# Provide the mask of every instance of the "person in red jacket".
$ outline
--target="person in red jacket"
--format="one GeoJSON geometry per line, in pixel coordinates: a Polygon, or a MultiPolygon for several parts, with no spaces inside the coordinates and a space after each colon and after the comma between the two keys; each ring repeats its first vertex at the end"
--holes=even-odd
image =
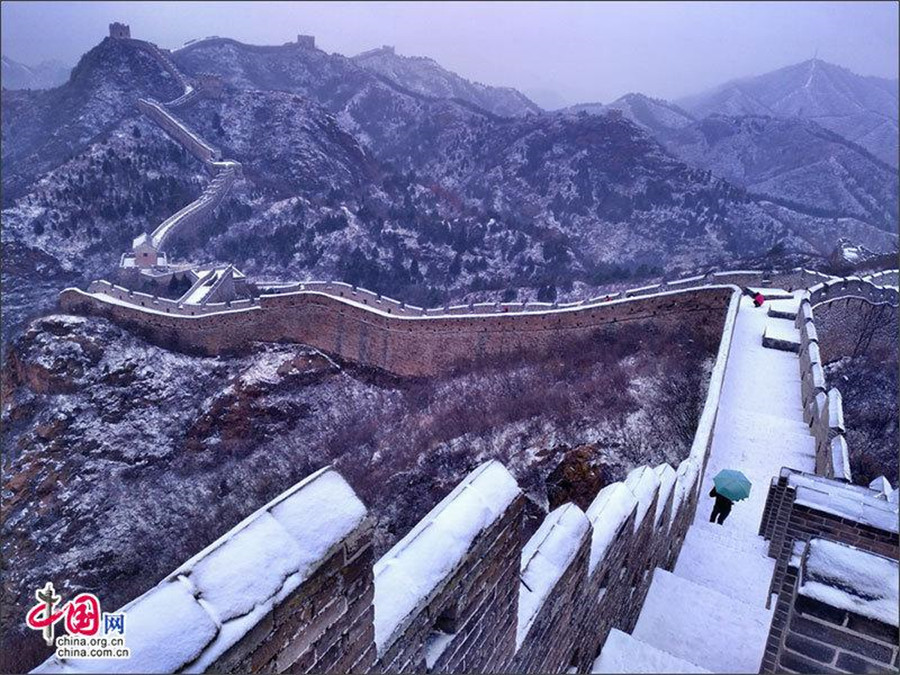
{"type": "Polygon", "coordinates": [[[755,291],[747,287],[742,288],[742,293],[752,298],[754,303],[755,307],[760,307],[765,303],[765,298],[759,291],[755,291]]]}

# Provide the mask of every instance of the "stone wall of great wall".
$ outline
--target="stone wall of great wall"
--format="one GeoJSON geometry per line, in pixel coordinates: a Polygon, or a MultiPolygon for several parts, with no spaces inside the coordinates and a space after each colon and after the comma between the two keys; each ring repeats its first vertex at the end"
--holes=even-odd
{"type": "MultiPolygon", "coordinates": [[[[164,345],[210,353],[239,349],[250,340],[301,341],[342,357],[404,375],[426,375],[452,366],[458,359],[551,348],[561,337],[620,322],[693,311],[698,318],[726,315],[705,404],[689,456],[679,466],[637,467],[623,481],[604,487],[585,512],[568,503],[553,511],[524,546],[522,540],[523,495],[507,469],[493,461],[478,467],[378,561],[373,560],[372,529],[365,508],[342,477],[326,466],[241,522],[126,607],[133,669],[151,672],[203,671],[230,672],[588,672],[611,628],[632,631],[657,567],[672,570],[695,512],[710,449],[740,296],[735,286],[805,289],[797,313],[804,416],[816,440],[816,475],[785,468],[771,482],[759,531],[776,562],[770,588],[776,605],[760,672],[881,672],[898,667],[897,622],[856,607],[840,609],[812,598],[802,587],[823,546],[841,546],[879,562],[899,559],[897,495],[850,484],[840,392],[826,387],[817,321],[847,301],[897,309],[896,270],[861,279],[838,279],[803,270],[780,273],[745,271],[700,276],[566,305],[466,305],[425,310],[339,283],[272,284],[258,299],[193,308],[97,281],[86,292],[69,288],[59,296],[63,310],[109,317],[164,345]]],[[[116,670],[120,661],[58,661],[53,657],[35,672],[102,672],[116,670]]]]}
{"type": "Polygon", "coordinates": [[[817,273],[795,270],[781,274],[732,272],[684,280],[566,304],[531,303],[515,304],[486,303],[429,309],[410,306],[366,290],[339,283],[308,282],[274,288],[258,298],[196,307],[128,290],[104,281],[94,282],[86,292],[68,288],[60,294],[60,307],[67,312],[105,316],[168,348],[204,354],[215,354],[239,351],[253,341],[296,342],[308,344],[339,357],[404,376],[427,375],[450,369],[459,361],[520,352],[540,354],[552,349],[560,338],[585,335],[598,326],[639,319],[657,319],[694,313],[699,321],[720,320],[734,289],[734,284],[786,285],[784,281],[818,279],[817,273]]]}
{"type": "Polygon", "coordinates": [[[896,336],[898,293],[897,288],[877,283],[891,280],[891,272],[874,277],[834,279],[812,286],[801,302],[795,324],[800,332],[800,361],[804,418],[809,425],[816,440],[816,474],[849,482],[851,478],[841,395],[838,389],[827,385],[823,364],[850,353],[860,334],[848,329],[851,324],[847,314],[874,313],[874,319],[886,323],[878,329],[896,336]],[[826,320],[820,322],[813,317],[821,316],[826,320]],[[824,337],[820,330],[820,326],[825,326],[824,337]]]}
{"type": "Polygon", "coordinates": [[[120,39],[124,39],[150,54],[175,81],[183,92],[180,96],[164,104],[150,99],[139,99],[138,106],[142,112],[151,119],[172,138],[200,161],[214,178],[198,198],[168,218],[152,232],[152,241],[155,248],[162,251],[170,238],[176,235],[183,236],[195,232],[198,226],[207,220],[224,198],[234,182],[243,173],[240,163],[234,160],[222,160],[220,151],[209,144],[173,115],[171,111],[185,108],[202,96],[215,97],[221,95],[222,85],[221,79],[207,74],[201,74],[193,84],[181,73],[164,51],[151,42],[130,38],[130,29],[122,24],[110,24],[110,36],[120,39]]]}
{"type": "MultiPolygon", "coordinates": [[[[666,465],[636,468],[624,481],[603,488],[585,513],[569,503],[553,511],[529,541],[521,544],[522,494],[504,467],[492,461],[478,468],[377,562],[372,560],[371,530],[363,507],[337,473],[326,469],[300,483],[272,504],[297,501],[297,507],[267,505],[128,606],[130,626],[137,631],[164,594],[188,605],[178,615],[210,627],[193,633],[189,644],[163,664],[152,650],[133,656],[148,670],[282,671],[431,672],[588,672],[611,628],[632,631],[657,567],[672,570],[693,517],[711,442],[740,294],[731,286],[703,286],[643,294],[630,292],[615,300],[564,307],[472,306],[427,310],[395,304],[396,315],[367,304],[380,297],[341,285],[328,285],[339,294],[288,287],[238,308],[223,307],[202,315],[167,314],[147,296],[99,282],[88,294],[71,288],[60,297],[64,307],[134,323],[163,341],[168,330],[184,344],[215,352],[251,339],[294,339],[401,374],[427,374],[459,357],[552,346],[563,335],[599,325],[690,310],[700,316],[726,311],[724,329],[705,404],[690,455],[676,470],[666,465]],[[253,575],[273,568],[276,578],[262,587],[253,575]],[[252,548],[262,537],[287,536],[293,539],[252,548]]],[[[896,507],[865,488],[830,479],[843,461],[828,460],[816,476],[785,469],[771,486],[760,530],[777,562],[771,588],[778,598],[763,669],[771,670],[806,662],[787,646],[803,643],[792,631],[804,629],[803,601],[797,606],[797,550],[820,536],[897,559],[896,507]]],[[[803,342],[802,370],[820,373],[812,311],[846,296],[896,304],[897,291],[857,279],[830,279],[805,291],[797,316],[803,342]]],[[[804,379],[803,390],[817,439],[831,448],[842,435],[839,393],[827,392],[821,374],[804,379]]],[[[155,645],[187,630],[179,618],[168,625],[150,621],[155,645]]],[[[872,648],[877,656],[896,660],[896,649],[879,637],[872,648]]],[[[50,661],[39,670],[77,672],[78,664],[50,661]]],[[[828,652],[833,659],[873,658],[838,650],[828,652]]],[[[752,278],[735,272],[728,280],[742,283],[752,278]]],[[[846,616],[836,639],[851,631],[846,616]]],[[[785,285],[779,275],[768,275],[769,283],[785,285]]],[[[884,626],[863,624],[883,637],[884,626]]]]}
{"type": "MultiPolygon", "coordinates": [[[[586,514],[570,503],[556,509],[523,547],[522,528],[524,496],[505,467],[492,460],[478,467],[380,560],[372,560],[372,529],[365,508],[337,472],[325,467],[263,507],[125,607],[132,651],[129,667],[144,672],[498,672],[587,672],[610,627],[631,630],[656,566],[671,566],[696,507],[700,457],[692,456],[674,472],[669,466],[636,468],[625,481],[605,487],[586,514]]],[[[107,672],[115,662],[67,660],[63,665],[54,656],[33,672],[107,672]]]]}
{"type": "MultiPolygon", "coordinates": [[[[272,297],[279,312],[311,304],[332,322],[379,322],[395,338],[446,346],[452,334],[468,345],[481,336],[499,333],[485,345],[501,345],[517,331],[540,336],[539,341],[558,339],[559,332],[589,329],[600,321],[627,320],[676,306],[725,313],[724,327],[706,399],[689,456],[678,466],[638,467],[623,481],[604,487],[584,514],[571,504],[556,509],[522,547],[523,495],[505,467],[493,461],[479,467],[373,566],[370,528],[364,508],[341,477],[327,468],[309,477],[231,530],[127,607],[130,634],[146,636],[132,651],[131,665],[145,671],[214,670],[218,671],[389,672],[561,672],[570,668],[586,673],[611,628],[632,630],[657,567],[672,569],[693,516],[710,448],[740,296],[733,287],[716,286],[606,303],[595,307],[515,315],[394,317],[320,292],[272,297]],[[161,623],[155,614],[163,608],[173,620],[161,623]]],[[[116,664],[100,661],[59,663],[53,657],[38,672],[104,671],[116,664]]],[[[433,350],[417,357],[415,342],[406,342],[412,356],[393,362],[417,373],[440,357],[433,350]]],[[[158,316],[177,321],[215,321],[262,312],[262,307],[199,317],[158,316]]],[[[121,301],[103,302],[73,289],[63,301],[91,302],[149,315],[121,301]]]]}
{"type": "MultiPolygon", "coordinates": [[[[896,270],[861,278],[835,279],[810,287],[800,305],[795,324],[800,330],[800,361],[804,415],[817,444],[815,474],[806,474],[786,467],[771,482],[759,532],[769,543],[769,556],[777,560],[769,591],[775,596],[774,614],[760,672],[884,672],[897,669],[900,652],[896,622],[870,612],[863,597],[841,607],[840,600],[826,603],[814,598],[804,589],[811,547],[839,546],[842,556],[861,558],[860,569],[885,564],[895,567],[900,554],[897,491],[891,493],[852,484],[841,393],[835,387],[828,388],[822,364],[850,353],[857,342],[860,316],[874,312],[879,326],[896,340],[898,296],[896,270]]],[[[851,579],[838,579],[838,585],[852,583],[860,570],[850,572],[851,579]]],[[[837,579],[846,569],[829,572],[837,579]]]]}
{"type": "Polygon", "coordinates": [[[387,314],[326,293],[307,291],[260,297],[257,303],[250,301],[234,302],[230,308],[207,304],[206,311],[192,316],[178,313],[177,304],[115,287],[106,292],[85,292],[69,288],[60,295],[60,306],[67,312],[100,315],[131,328],[157,344],[190,352],[216,354],[241,350],[253,341],[305,343],[342,358],[404,376],[427,375],[451,369],[457,362],[515,353],[542,354],[552,349],[561,338],[587,335],[596,327],[618,322],[696,313],[698,321],[720,321],[734,289],[718,286],[608,302],[576,308],[527,313],[518,312],[414,317],[387,314]]]}

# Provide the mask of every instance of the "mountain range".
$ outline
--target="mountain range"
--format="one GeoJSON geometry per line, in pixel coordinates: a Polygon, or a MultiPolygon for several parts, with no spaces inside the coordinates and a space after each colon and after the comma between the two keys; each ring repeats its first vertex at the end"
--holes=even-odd
{"type": "Polygon", "coordinates": [[[818,59],[814,59],[758,76],[734,80],[710,91],[675,101],[697,118],[715,113],[732,116],[751,115],[809,119],[867,149],[878,158],[896,168],[898,164],[898,80],[859,76],[847,69],[818,59]]]}
{"type": "Polygon", "coordinates": [[[41,62],[35,66],[27,66],[4,55],[0,61],[2,65],[2,73],[0,73],[0,83],[4,89],[47,89],[61,85],[68,79],[71,68],[58,61],[53,60],[41,62]]]}
{"type": "Polygon", "coordinates": [[[454,98],[467,101],[497,115],[506,116],[517,116],[542,112],[540,107],[514,88],[506,87],[495,87],[469,81],[442,67],[430,58],[400,56],[391,45],[376,49],[370,50],[353,57],[353,61],[364,68],[414,92],[434,98],[454,98]]]}
{"type": "MultiPolygon", "coordinates": [[[[893,250],[897,240],[897,171],[860,146],[810,120],[742,115],[700,117],[682,106],[634,94],[606,106],[593,104],[547,114],[515,91],[470,83],[426,59],[403,57],[384,49],[349,58],[300,44],[255,47],[225,37],[195,41],[171,53],[171,59],[188,78],[211,72],[226,85],[221,99],[204,99],[176,113],[195,131],[244,165],[244,176],[197,239],[178,243],[172,253],[183,260],[232,262],[252,276],[270,279],[338,278],[425,306],[460,299],[549,299],[580,294],[605,283],[634,276],[672,274],[769,258],[768,263],[824,260],[842,236],[875,251],[893,250]]],[[[48,91],[6,91],[3,96],[4,280],[14,312],[4,318],[4,328],[53,302],[45,287],[108,277],[129,241],[196,197],[207,182],[201,167],[137,111],[140,96],[169,100],[180,93],[170,74],[133,42],[107,38],[83,56],[67,83],[48,91]]]]}

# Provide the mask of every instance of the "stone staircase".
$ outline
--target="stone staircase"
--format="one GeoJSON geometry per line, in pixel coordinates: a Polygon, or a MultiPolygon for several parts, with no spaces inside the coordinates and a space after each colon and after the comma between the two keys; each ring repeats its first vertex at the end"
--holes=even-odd
{"type": "Polygon", "coordinates": [[[799,309],[800,299],[793,297],[789,299],[779,299],[769,302],[767,312],[768,319],[763,337],[763,346],[768,348],[799,353],[801,340],[799,330],[794,324],[799,309]]]}
{"type": "Polygon", "coordinates": [[[799,302],[783,293],[768,309],[754,308],[749,298],[744,298],[738,316],[711,450],[697,512],[672,572],[657,568],[636,625],[630,635],[614,630],[610,634],[593,666],[594,673],[690,673],[695,672],[758,673],[774,612],[765,606],[776,561],[767,556],[767,542],[757,534],[765,499],[765,487],[782,465],[815,465],[815,440],[803,418],[798,358],[794,350],[766,343],[765,336],[790,337],[799,302]],[[741,469],[753,483],[750,499],[737,503],[723,526],[707,522],[713,500],[702,501],[712,486],[712,479],[723,468],[741,469]]]}

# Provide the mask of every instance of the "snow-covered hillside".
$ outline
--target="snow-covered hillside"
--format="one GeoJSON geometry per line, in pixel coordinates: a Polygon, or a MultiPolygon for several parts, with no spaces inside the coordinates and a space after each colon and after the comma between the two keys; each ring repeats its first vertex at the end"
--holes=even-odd
{"type": "Polygon", "coordinates": [[[510,87],[496,87],[469,81],[442,67],[432,59],[425,57],[410,57],[398,55],[393,47],[386,46],[361,53],[352,59],[359,65],[405,88],[426,96],[438,98],[457,98],[474,104],[494,114],[507,117],[540,113],[541,109],[522,93],[510,87]]]}

